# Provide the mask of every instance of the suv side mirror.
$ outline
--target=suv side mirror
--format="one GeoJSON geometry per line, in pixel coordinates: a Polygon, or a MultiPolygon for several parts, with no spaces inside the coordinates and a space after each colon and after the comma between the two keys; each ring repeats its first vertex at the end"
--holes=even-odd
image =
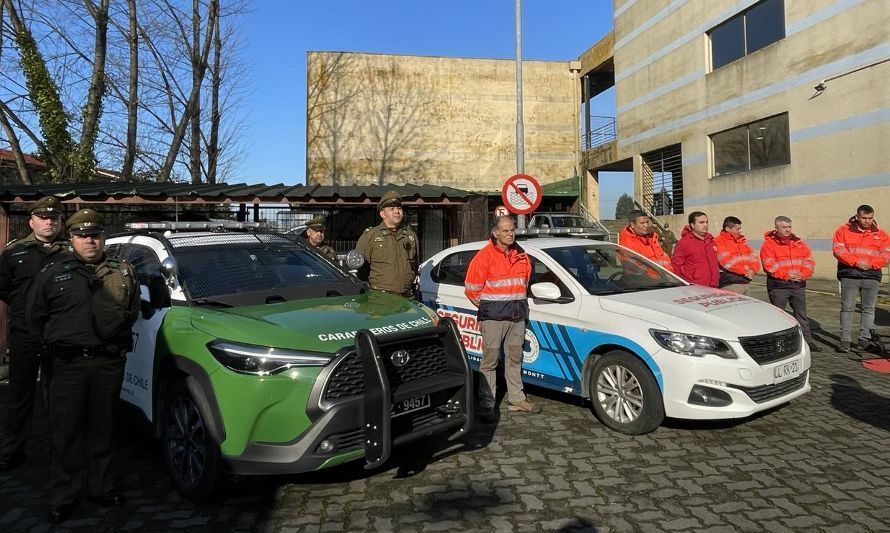
{"type": "Polygon", "coordinates": [[[177,262],[172,256],[168,256],[161,262],[160,269],[161,273],[167,282],[168,285],[172,285],[174,279],[178,273],[177,262]]]}

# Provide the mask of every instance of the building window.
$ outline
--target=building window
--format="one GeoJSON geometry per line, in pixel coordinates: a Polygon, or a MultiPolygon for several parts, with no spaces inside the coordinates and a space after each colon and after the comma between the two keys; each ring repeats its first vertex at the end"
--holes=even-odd
{"type": "Polygon", "coordinates": [[[683,182],[681,144],[677,144],[647,153],[641,155],[642,160],[643,188],[643,204],[655,217],[674,214],[680,214],[684,213],[683,196],[683,182]]]}
{"type": "Polygon", "coordinates": [[[790,151],[788,114],[785,113],[711,135],[714,163],[714,177],[790,163],[790,151]]]}
{"type": "Polygon", "coordinates": [[[764,0],[717,26],[708,33],[711,43],[712,71],[724,65],[743,57],[785,37],[784,14],[784,5],[783,0],[764,0]]]}

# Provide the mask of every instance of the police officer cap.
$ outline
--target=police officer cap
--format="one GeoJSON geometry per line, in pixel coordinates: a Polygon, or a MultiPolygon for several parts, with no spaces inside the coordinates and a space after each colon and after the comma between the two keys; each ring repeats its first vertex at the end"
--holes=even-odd
{"type": "Polygon", "coordinates": [[[53,196],[48,196],[41,199],[30,206],[29,211],[31,215],[46,216],[61,216],[61,205],[58,199],[53,196]]]}
{"type": "Polygon", "coordinates": [[[67,220],[66,225],[71,233],[77,235],[92,235],[104,233],[105,220],[104,216],[91,209],[83,209],[78,211],[67,220]]]}
{"type": "Polygon", "coordinates": [[[320,215],[313,218],[306,223],[306,227],[318,231],[323,231],[326,226],[326,218],[324,215],[320,215]]]}
{"type": "Polygon", "coordinates": [[[402,202],[402,197],[395,191],[390,190],[385,193],[381,198],[378,204],[378,211],[379,211],[386,207],[393,206],[401,206],[402,202]]]}

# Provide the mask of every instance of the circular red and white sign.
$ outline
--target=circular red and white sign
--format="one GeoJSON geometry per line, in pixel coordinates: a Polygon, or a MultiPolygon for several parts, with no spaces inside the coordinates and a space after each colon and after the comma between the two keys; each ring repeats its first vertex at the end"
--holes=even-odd
{"type": "Polygon", "coordinates": [[[533,177],[523,174],[516,174],[507,179],[502,189],[502,199],[507,208],[513,213],[522,215],[531,213],[539,207],[543,196],[541,186],[533,177]]]}
{"type": "Polygon", "coordinates": [[[494,213],[494,217],[509,216],[510,214],[508,208],[502,205],[500,205],[495,208],[494,213]]]}

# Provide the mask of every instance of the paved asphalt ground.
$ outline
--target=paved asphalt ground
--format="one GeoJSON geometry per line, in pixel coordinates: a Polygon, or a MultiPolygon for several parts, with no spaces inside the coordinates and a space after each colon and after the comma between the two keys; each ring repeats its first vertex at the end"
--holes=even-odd
{"type": "MultiPolygon", "coordinates": [[[[58,530],[83,531],[421,531],[840,531],[890,531],[890,375],[867,370],[849,356],[834,353],[838,330],[836,284],[824,283],[808,296],[811,315],[822,329],[817,335],[826,351],[814,355],[811,393],[792,403],[747,420],[716,423],[694,423],[670,420],[652,434],[634,438],[607,430],[594,419],[588,407],[566,397],[532,389],[533,399],[543,405],[543,415],[513,415],[504,410],[497,425],[477,427],[462,445],[412,448],[412,457],[368,473],[358,464],[309,475],[240,480],[223,504],[196,506],[180,498],[168,481],[156,443],[126,424],[120,428],[113,468],[128,505],[110,510],[85,504],[58,530]]],[[[48,446],[45,437],[32,440],[26,465],[0,476],[0,531],[47,531],[48,446]]],[[[890,339],[890,302],[883,298],[878,311],[879,330],[890,339]]],[[[45,428],[45,412],[38,410],[37,428],[45,428]]],[[[7,387],[0,383],[0,401],[5,408],[7,387]]],[[[765,288],[757,286],[753,295],[765,299],[765,288]]]]}

